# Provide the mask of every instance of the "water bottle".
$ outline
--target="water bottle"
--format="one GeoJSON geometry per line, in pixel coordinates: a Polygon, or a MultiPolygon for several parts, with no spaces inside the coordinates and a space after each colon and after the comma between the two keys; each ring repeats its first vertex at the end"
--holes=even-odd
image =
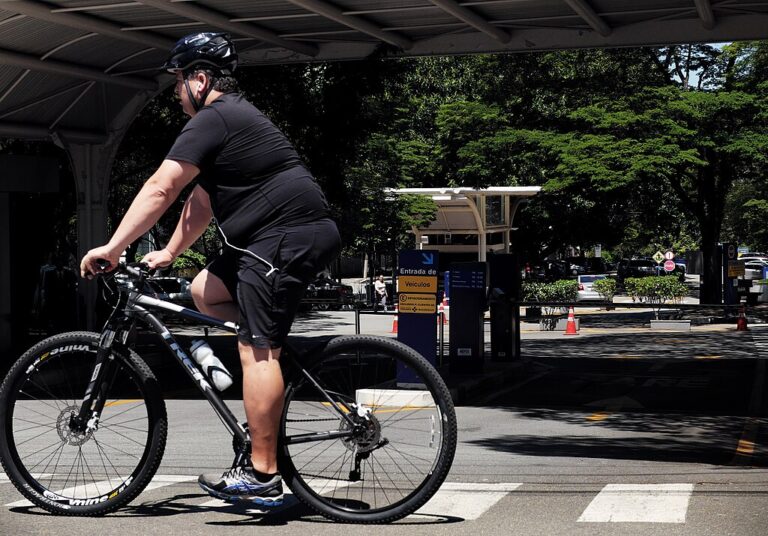
{"type": "Polygon", "coordinates": [[[233,379],[231,375],[220,360],[215,356],[211,347],[203,340],[196,340],[192,342],[191,351],[192,356],[219,391],[223,391],[232,385],[233,379]]]}

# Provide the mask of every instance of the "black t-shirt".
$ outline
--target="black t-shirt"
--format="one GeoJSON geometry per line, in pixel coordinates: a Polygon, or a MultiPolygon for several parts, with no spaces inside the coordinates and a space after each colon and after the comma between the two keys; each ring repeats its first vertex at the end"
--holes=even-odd
{"type": "Polygon", "coordinates": [[[231,93],[222,95],[191,118],[180,133],[166,158],[195,164],[201,171],[196,181],[210,196],[213,213],[223,233],[232,244],[244,247],[255,237],[264,231],[282,225],[293,225],[317,220],[328,216],[328,207],[324,195],[290,143],[275,125],[254,106],[238,94],[231,93]]]}

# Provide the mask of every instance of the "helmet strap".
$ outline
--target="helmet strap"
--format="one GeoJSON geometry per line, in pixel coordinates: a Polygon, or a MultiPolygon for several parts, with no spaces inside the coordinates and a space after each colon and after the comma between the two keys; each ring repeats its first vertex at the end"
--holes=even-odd
{"type": "Polygon", "coordinates": [[[201,96],[199,100],[195,98],[193,92],[190,87],[188,78],[184,77],[184,84],[189,98],[196,113],[205,105],[205,102],[212,89],[212,86],[209,81],[205,90],[201,96]]]}

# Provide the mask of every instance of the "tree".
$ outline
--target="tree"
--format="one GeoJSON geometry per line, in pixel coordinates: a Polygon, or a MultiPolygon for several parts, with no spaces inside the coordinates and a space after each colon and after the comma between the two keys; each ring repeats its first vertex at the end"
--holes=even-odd
{"type": "Polygon", "coordinates": [[[768,169],[768,130],[763,119],[768,111],[765,100],[758,96],[736,91],[694,92],[669,87],[650,89],[628,98],[594,105],[575,111],[571,116],[580,126],[580,132],[559,137],[560,146],[548,145],[559,153],[560,164],[557,169],[565,178],[549,184],[555,187],[567,186],[571,181],[599,190],[629,187],[641,191],[659,181],[664,181],[679,200],[681,208],[698,223],[705,270],[703,275],[702,300],[714,303],[719,301],[718,243],[724,217],[725,201],[735,180],[752,181],[762,178],[768,169]]]}

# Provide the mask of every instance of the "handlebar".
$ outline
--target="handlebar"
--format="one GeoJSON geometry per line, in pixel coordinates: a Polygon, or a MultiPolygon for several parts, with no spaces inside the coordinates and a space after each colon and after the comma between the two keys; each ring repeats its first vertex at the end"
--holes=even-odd
{"type": "MultiPolygon", "coordinates": [[[[111,272],[128,275],[131,279],[143,280],[150,275],[150,270],[146,264],[138,263],[134,266],[131,266],[123,262],[119,262],[115,269],[111,272]]],[[[101,259],[96,262],[103,271],[111,265],[108,261],[101,259]]],[[[104,276],[109,274],[106,271],[96,275],[104,276]]]]}

